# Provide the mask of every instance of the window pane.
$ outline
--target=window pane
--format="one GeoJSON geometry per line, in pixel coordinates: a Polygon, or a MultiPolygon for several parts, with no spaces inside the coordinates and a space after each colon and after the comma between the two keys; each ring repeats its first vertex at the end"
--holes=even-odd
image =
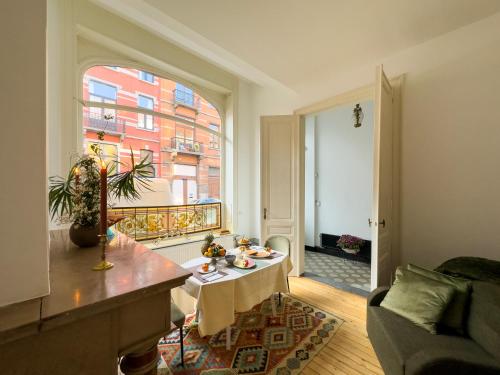
{"type": "Polygon", "coordinates": [[[175,95],[175,99],[176,103],[187,104],[185,105],[193,106],[194,104],[194,98],[193,91],[189,88],[179,83],[176,83],[175,95]]]}
{"type": "Polygon", "coordinates": [[[154,78],[153,74],[143,71],[139,71],[139,76],[141,80],[148,81],[148,82],[152,83],[154,82],[154,78]]]}
{"type": "Polygon", "coordinates": [[[154,106],[154,101],[152,98],[141,95],[138,95],[138,105],[139,107],[153,110],[154,106]]]}
{"type": "Polygon", "coordinates": [[[116,87],[96,81],[92,80],[89,83],[89,91],[92,95],[101,97],[102,98],[107,98],[112,100],[115,101],[117,96],[117,91],[116,87]]]}
{"type": "Polygon", "coordinates": [[[104,66],[95,66],[86,71],[83,81],[83,100],[129,106],[131,110],[116,110],[111,108],[83,107],[83,129],[84,149],[88,149],[89,142],[96,142],[98,137],[104,132],[103,143],[114,146],[113,156],[120,162],[120,171],[126,171],[131,167],[131,148],[136,163],[147,153],[154,163],[151,171],[157,179],[162,179],[163,186],[167,191],[155,195],[161,197],[153,203],[148,197],[147,204],[138,200],[131,204],[138,206],[145,205],[166,205],[191,203],[196,200],[211,198],[220,199],[220,171],[221,161],[219,137],[207,130],[221,131],[221,120],[216,109],[209,109],[209,103],[191,89],[183,85],[147,72],[125,67],[114,70],[104,66]],[[195,118],[200,127],[195,127],[150,114],[141,114],[133,109],[143,108],[191,120],[195,118]],[[202,103],[200,107],[195,108],[194,103],[202,103]],[[153,85],[144,83],[152,80],[153,85]]]}
{"type": "Polygon", "coordinates": [[[101,142],[94,140],[88,140],[85,144],[85,149],[87,154],[94,156],[97,158],[99,157],[90,149],[93,144],[98,144],[99,148],[101,152],[100,156],[103,161],[108,164],[110,168],[117,168],[118,166],[116,162],[118,161],[118,146],[115,144],[109,144],[101,142]]]}

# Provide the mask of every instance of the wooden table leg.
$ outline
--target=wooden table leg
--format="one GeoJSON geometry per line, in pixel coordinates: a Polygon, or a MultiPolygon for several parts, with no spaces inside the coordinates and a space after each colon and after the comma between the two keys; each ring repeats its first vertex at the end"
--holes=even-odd
{"type": "Polygon", "coordinates": [[[157,375],[157,365],[159,358],[159,354],[156,341],[153,345],[148,345],[142,350],[138,350],[133,353],[130,353],[124,356],[120,364],[120,370],[126,375],[157,375]]]}
{"type": "Polygon", "coordinates": [[[275,296],[276,295],[272,294],[270,300],[271,300],[272,316],[275,317],[277,313],[276,305],[275,296]]]}

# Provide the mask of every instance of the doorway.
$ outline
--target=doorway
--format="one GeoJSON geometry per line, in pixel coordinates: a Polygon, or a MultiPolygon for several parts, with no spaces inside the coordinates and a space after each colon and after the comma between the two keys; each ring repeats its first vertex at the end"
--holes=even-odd
{"type": "Polygon", "coordinates": [[[369,219],[372,215],[373,193],[373,120],[374,106],[373,99],[344,104],[318,113],[306,115],[304,123],[305,130],[304,179],[304,244],[304,276],[309,277],[338,288],[364,295],[370,291],[371,235],[369,219]],[[348,243],[342,247],[338,241],[347,238],[348,243]]]}
{"type": "MultiPolygon", "coordinates": [[[[305,184],[304,152],[305,144],[305,116],[362,100],[373,100],[373,180],[372,213],[369,217],[371,228],[371,274],[370,289],[385,285],[390,285],[395,268],[399,260],[398,244],[399,238],[399,126],[402,76],[390,81],[383,72],[382,66],[376,66],[375,83],[296,110],[293,115],[261,116],[261,221],[261,237],[266,238],[272,235],[280,235],[289,238],[291,259],[294,266],[290,276],[299,276],[304,274],[305,259],[305,216],[304,212],[305,184]]],[[[339,155],[346,158],[350,155],[339,155]]]]}

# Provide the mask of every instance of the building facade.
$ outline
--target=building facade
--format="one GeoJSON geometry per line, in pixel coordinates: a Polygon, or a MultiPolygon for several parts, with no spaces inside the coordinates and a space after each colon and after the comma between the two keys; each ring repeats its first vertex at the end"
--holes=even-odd
{"type": "Polygon", "coordinates": [[[91,144],[99,142],[105,161],[114,161],[120,171],[126,170],[130,164],[130,153],[132,150],[136,162],[145,158],[152,163],[151,176],[156,179],[166,179],[169,183],[173,202],[165,202],[164,204],[186,204],[198,202],[212,202],[220,199],[221,142],[219,136],[204,129],[221,132],[221,119],[217,111],[210,103],[187,87],[179,83],[136,69],[106,66],[96,66],[89,69],[83,77],[83,99],[89,101],[127,106],[134,108],[142,108],[183,118],[197,123],[200,127],[189,126],[180,122],[152,115],[100,107],[83,107],[84,149],[89,153],[91,144]],[[98,139],[99,132],[105,132],[103,140],[98,139]]]}

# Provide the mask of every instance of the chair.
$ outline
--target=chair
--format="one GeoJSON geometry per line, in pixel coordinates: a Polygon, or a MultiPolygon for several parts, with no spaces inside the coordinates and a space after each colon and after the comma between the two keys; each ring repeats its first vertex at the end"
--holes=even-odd
{"type": "MultiPolygon", "coordinates": [[[[274,250],[281,252],[289,256],[290,256],[290,242],[288,238],[283,236],[277,235],[276,235],[269,237],[265,242],[265,247],[269,247],[274,250]]],[[[279,298],[279,305],[281,305],[281,292],[278,294],[279,298]]],[[[289,287],[288,276],[287,274],[287,286],[289,292],[289,287]]]]}
{"type": "Polygon", "coordinates": [[[179,329],[180,335],[180,342],[181,360],[181,364],[183,368],[184,366],[184,359],[183,328],[185,321],[185,315],[171,300],[171,311],[170,309],[171,317],[171,321],[175,327],[179,329]]]}

